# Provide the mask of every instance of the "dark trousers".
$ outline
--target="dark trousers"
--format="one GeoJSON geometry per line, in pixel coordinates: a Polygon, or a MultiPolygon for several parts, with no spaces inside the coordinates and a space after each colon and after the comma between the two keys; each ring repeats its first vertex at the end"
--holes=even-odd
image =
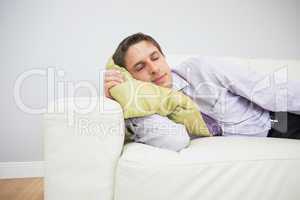
{"type": "Polygon", "coordinates": [[[296,139],[300,139],[300,115],[292,114],[294,113],[284,112],[270,112],[270,114],[272,121],[272,127],[269,132],[267,137],[286,138],[296,139]]]}

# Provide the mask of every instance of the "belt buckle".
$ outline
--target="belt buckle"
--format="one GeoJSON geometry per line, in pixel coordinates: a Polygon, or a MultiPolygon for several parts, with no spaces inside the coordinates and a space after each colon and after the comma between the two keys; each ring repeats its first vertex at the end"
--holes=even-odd
{"type": "Polygon", "coordinates": [[[277,123],[280,122],[276,119],[271,119],[269,120],[273,123],[277,123]]]}

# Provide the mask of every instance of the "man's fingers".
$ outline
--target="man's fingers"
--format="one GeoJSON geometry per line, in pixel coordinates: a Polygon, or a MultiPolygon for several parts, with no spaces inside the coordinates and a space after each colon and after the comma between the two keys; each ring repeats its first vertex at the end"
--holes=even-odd
{"type": "Polygon", "coordinates": [[[104,74],[106,76],[116,76],[121,75],[121,72],[117,70],[111,69],[110,70],[106,70],[104,74]]]}
{"type": "Polygon", "coordinates": [[[123,76],[119,71],[115,70],[109,70],[105,72],[104,76],[104,80],[105,82],[110,81],[122,81],[123,83],[124,79],[123,76]]]}
{"type": "Polygon", "coordinates": [[[107,76],[104,78],[104,82],[116,81],[120,83],[124,82],[124,81],[123,77],[119,76],[107,76]]]}
{"type": "Polygon", "coordinates": [[[110,81],[108,82],[107,82],[104,84],[105,88],[106,90],[106,88],[109,89],[114,86],[120,84],[120,82],[116,81],[110,81]]]}
{"type": "Polygon", "coordinates": [[[121,83],[117,81],[109,81],[110,82],[106,82],[104,85],[105,93],[106,97],[112,98],[109,91],[110,89],[111,88],[121,83]]]}
{"type": "Polygon", "coordinates": [[[123,75],[117,70],[112,69],[105,71],[104,78],[104,85],[105,93],[106,97],[111,98],[112,98],[109,91],[112,87],[122,83],[124,80],[123,75]]]}

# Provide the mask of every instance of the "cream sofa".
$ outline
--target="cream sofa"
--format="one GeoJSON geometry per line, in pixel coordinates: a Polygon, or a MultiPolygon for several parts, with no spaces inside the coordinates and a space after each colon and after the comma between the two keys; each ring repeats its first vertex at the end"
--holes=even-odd
{"type": "MultiPolygon", "coordinates": [[[[71,98],[55,101],[50,105],[57,111],[43,115],[44,131],[44,153],[45,159],[44,196],[46,200],[169,200],[213,200],[257,199],[268,200],[300,200],[300,141],[291,139],[262,138],[254,137],[220,137],[200,138],[192,140],[189,146],[179,152],[175,152],[139,143],[131,142],[124,144],[124,125],[123,114],[120,106],[117,102],[101,96],[97,98],[71,98]]],[[[244,67],[250,67],[265,73],[273,71],[284,71],[288,67],[288,78],[297,80],[299,73],[300,61],[260,59],[220,58],[221,59],[229,59],[240,64],[244,67]]],[[[168,56],[171,65],[176,64],[187,56],[168,56]]]]}

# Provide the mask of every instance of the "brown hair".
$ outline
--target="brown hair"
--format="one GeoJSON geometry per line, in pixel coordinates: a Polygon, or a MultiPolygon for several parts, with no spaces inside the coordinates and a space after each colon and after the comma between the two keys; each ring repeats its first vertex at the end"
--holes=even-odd
{"type": "Polygon", "coordinates": [[[142,41],[147,41],[153,44],[159,50],[162,55],[164,55],[158,42],[154,40],[151,36],[139,32],[129,36],[122,40],[120,44],[119,44],[112,57],[115,63],[116,64],[122,67],[126,68],[125,65],[125,57],[126,53],[129,48],[129,47],[142,41]]]}

